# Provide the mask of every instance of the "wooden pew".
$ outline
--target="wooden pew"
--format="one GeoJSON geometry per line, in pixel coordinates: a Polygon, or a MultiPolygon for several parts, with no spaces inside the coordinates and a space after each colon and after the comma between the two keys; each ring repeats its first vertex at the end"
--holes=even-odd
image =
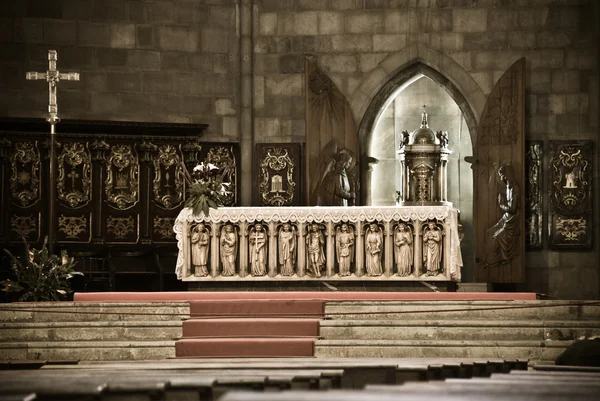
{"type": "Polygon", "coordinates": [[[545,394],[541,395],[512,393],[489,393],[481,392],[477,393],[443,394],[439,392],[428,392],[424,391],[418,394],[397,392],[386,392],[366,390],[338,390],[323,392],[293,391],[274,393],[230,392],[221,397],[219,401],[438,401],[442,400],[447,401],[581,401],[589,401],[597,399],[593,393],[594,398],[590,398],[592,394],[569,395],[555,394],[545,394]]]}

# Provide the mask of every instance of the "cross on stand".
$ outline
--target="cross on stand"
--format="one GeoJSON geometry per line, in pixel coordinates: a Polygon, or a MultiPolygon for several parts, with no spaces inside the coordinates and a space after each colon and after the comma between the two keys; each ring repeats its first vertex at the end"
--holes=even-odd
{"type": "Polygon", "coordinates": [[[48,109],[49,115],[47,120],[50,124],[50,148],[49,167],[50,182],[49,195],[50,199],[49,204],[48,227],[48,237],[49,253],[54,254],[54,231],[56,187],[55,185],[56,177],[55,154],[55,126],[60,120],[58,116],[57,99],[57,85],[60,80],[75,81],[79,81],[79,73],[72,72],[64,73],[60,73],[56,68],[57,58],[57,54],[56,50],[48,50],[49,69],[45,72],[26,72],[26,80],[46,80],[49,85],[49,104],[48,109]]]}

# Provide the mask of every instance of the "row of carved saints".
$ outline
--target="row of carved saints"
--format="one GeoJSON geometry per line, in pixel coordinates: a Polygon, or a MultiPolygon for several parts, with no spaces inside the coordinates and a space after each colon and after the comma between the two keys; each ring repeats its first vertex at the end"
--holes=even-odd
{"type": "MultiPolygon", "coordinates": [[[[393,242],[395,266],[398,276],[405,277],[413,275],[414,253],[413,231],[410,224],[401,222],[394,227],[393,242]]],[[[424,224],[422,238],[423,243],[422,256],[426,276],[435,276],[442,272],[443,232],[437,224],[431,221],[424,224]]],[[[294,276],[297,257],[297,229],[293,224],[285,223],[278,226],[277,236],[277,256],[279,272],[282,276],[294,276]]],[[[324,227],[316,222],[308,225],[305,240],[307,263],[307,273],[313,277],[322,277],[326,264],[324,227]]],[[[252,276],[263,276],[267,274],[268,231],[262,223],[256,223],[248,230],[248,259],[252,276]]],[[[343,223],[335,228],[335,252],[339,277],[351,276],[351,269],[354,263],[355,251],[355,229],[351,224],[343,223]]],[[[375,222],[365,225],[364,241],[366,275],[374,277],[383,275],[382,261],[383,257],[383,229],[375,222]]],[[[208,276],[209,272],[207,267],[210,245],[210,236],[209,227],[202,222],[193,226],[190,232],[191,250],[191,259],[194,275],[198,277],[208,276]]],[[[223,276],[235,276],[238,251],[238,228],[231,224],[227,224],[220,228],[219,243],[219,255],[223,276]]]]}

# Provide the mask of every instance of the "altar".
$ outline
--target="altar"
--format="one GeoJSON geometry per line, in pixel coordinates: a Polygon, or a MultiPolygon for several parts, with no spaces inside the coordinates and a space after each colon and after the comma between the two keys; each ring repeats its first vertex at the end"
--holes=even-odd
{"type": "Polygon", "coordinates": [[[459,211],[451,206],[406,206],[358,207],[225,207],[211,209],[208,217],[203,214],[193,215],[191,208],[184,208],[177,217],[173,227],[179,249],[176,267],[177,278],[184,281],[357,281],[381,280],[402,281],[460,281],[462,262],[459,231],[459,211]]]}

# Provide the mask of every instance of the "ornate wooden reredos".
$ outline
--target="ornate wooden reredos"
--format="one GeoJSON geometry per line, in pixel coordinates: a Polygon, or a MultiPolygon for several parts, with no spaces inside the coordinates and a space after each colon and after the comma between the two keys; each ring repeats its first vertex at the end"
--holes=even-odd
{"type": "MultiPolygon", "coordinates": [[[[227,206],[237,205],[239,194],[238,172],[239,160],[239,145],[235,143],[204,143],[199,140],[207,124],[180,124],[65,120],[58,125],[56,158],[55,241],[57,248],[95,250],[108,247],[118,249],[135,249],[159,247],[175,248],[175,237],[172,229],[175,218],[182,208],[186,199],[186,186],[181,166],[185,165],[190,171],[198,162],[209,161],[227,170],[235,190],[227,206]]],[[[48,234],[49,192],[48,124],[40,119],[1,119],[0,124],[0,176],[2,187],[0,195],[0,246],[13,247],[25,238],[28,243],[39,245],[48,234]]]]}

